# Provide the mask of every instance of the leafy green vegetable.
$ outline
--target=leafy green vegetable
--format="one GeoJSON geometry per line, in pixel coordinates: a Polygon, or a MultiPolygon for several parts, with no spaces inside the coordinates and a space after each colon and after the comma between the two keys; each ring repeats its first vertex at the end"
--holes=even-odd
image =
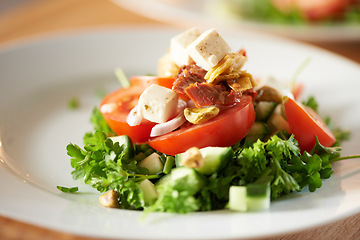
{"type": "Polygon", "coordinates": [[[309,107],[315,111],[316,113],[318,110],[318,104],[314,96],[310,96],[307,100],[303,101],[302,104],[309,107]]]}
{"type": "Polygon", "coordinates": [[[119,193],[119,202],[123,208],[132,209],[138,209],[144,207],[144,202],[141,190],[138,185],[138,183],[145,179],[153,179],[160,178],[160,175],[148,175],[148,170],[137,166],[137,162],[135,156],[129,156],[127,159],[124,155],[123,149],[118,142],[113,143],[111,139],[107,137],[105,133],[97,130],[94,134],[90,133],[87,133],[84,138],[84,149],[82,149],[78,146],[71,143],[67,145],[67,153],[71,158],[71,165],[74,169],[72,175],[74,179],[81,179],[87,184],[89,184],[101,192],[105,192],[112,189],[119,193]]]}
{"type": "Polygon", "coordinates": [[[300,150],[296,141],[292,135],[289,139],[284,140],[275,135],[271,139],[266,142],[257,141],[252,147],[244,148],[237,146],[236,152],[238,152],[237,160],[242,166],[247,166],[240,171],[242,175],[241,183],[244,185],[252,183],[270,183],[272,199],[276,199],[285,194],[295,191],[299,191],[308,186],[310,191],[314,191],[322,186],[322,180],[330,177],[332,173],[332,166],[329,162],[340,154],[340,148],[327,148],[320,145],[318,141],[311,153],[305,152],[301,154],[300,150]]]}
{"type": "Polygon", "coordinates": [[[94,130],[103,132],[108,136],[114,136],[115,134],[110,128],[107,124],[104,118],[97,107],[94,107],[90,118],[90,122],[92,123],[94,130]]]}
{"type": "Polygon", "coordinates": [[[194,212],[200,209],[200,202],[194,195],[187,191],[175,189],[173,184],[170,182],[165,184],[158,188],[159,193],[159,197],[152,206],[145,210],[145,213],[156,211],[163,212],[184,213],[194,212]]]}
{"type": "Polygon", "coordinates": [[[222,5],[219,6],[218,9],[224,9],[226,15],[242,18],[246,18],[255,21],[279,24],[302,25],[314,24],[321,25],[332,25],[341,23],[346,24],[360,24],[360,9],[359,4],[350,4],[344,12],[344,16],[342,18],[339,14],[329,18],[323,20],[319,20],[315,23],[312,22],[303,17],[301,13],[295,9],[291,11],[285,13],[280,11],[273,5],[271,0],[240,0],[230,0],[226,1],[219,1],[222,5]]]}
{"type": "Polygon", "coordinates": [[[70,188],[61,186],[57,186],[57,190],[58,189],[63,192],[68,193],[73,193],[78,191],[78,187],[72,187],[70,188]]]}
{"type": "MultiPolygon", "coordinates": [[[[116,134],[109,128],[99,110],[95,106],[90,119],[95,131],[86,133],[83,138],[84,148],[71,143],[67,145],[67,153],[71,158],[71,165],[74,169],[72,173],[73,178],[81,180],[103,193],[111,189],[116,191],[119,195],[118,200],[122,209],[144,209],[145,215],[153,211],[184,213],[196,211],[207,211],[225,208],[229,200],[229,186],[245,186],[251,184],[265,184],[271,187],[271,199],[275,200],[284,195],[301,190],[307,187],[311,193],[321,187],[323,180],[328,178],[333,174],[332,163],[347,158],[340,158],[340,147],[323,147],[317,139],[314,148],[309,152],[301,152],[297,142],[294,137],[286,132],[281,132],[266,141],[258,140],[254,142],[244,140],[232,146],[234,152],[222,170],[209,176],[205,176],[192,169],[174,177],[174,172],[179,172],[179,167],[174,166],[174,157],[159,153],[161,162],[165,166],[161,174],[150,175],[148,169],[139,167],[138,163],[156,151],[146,144],[125,144],[121,145],[117,142],[113,142],[109,137],[116,134]],[[145,179],[150,179],[155,185],[157,190],[158,198],[150,204],[145,204],[143,193],[138,184],[145,179]]],[[[318,106],[315,98],[311,97],[303,103],[317,111],[318,106]]],[[[77,188],[58,187],[62,192],[75,192],[77,188]]],[[[339,131],[340,140],[348,136],[343,131],[339,131]]],[[[332,122],[326,118],[326,122],[332,129],[332,122]]]]}
{"type": "Polygon", "coordinates": [[[287,14],[284,14],[274,7],[270,0],[244,0],[240,1],[234,0],[230,0],[225,2],[229,6],[227,9],[233,16],[244,17],[256,21],[265,22],[269,22],[283,24],[291,24],[302,25],[307,23],[305,19],[301,15],[298,11],[291,11],[287,14]]]}
{"type": "MultiPolygon", "coordinates": [[[[321,187],[323,179],[329,178],[333,172],[331,163],[339,160],[340,147],[325,147],[320,144],[317,139],[314,148],[309,152],[301,152],[294,137],[283,134],[275,135],[265,142],[259,140],[254,143],[243,141],[233,146],[234,156],[221,171],[208,176],[199,174],[192,176],[184,174],[170,180],[162,174],[150,175],[147,169],[139,167],[137,163],[153,152],[152,148],[145,144],[133,146],[134,150],[133,156],[125,156],[123,147],[118,142],[114,143],[103,131],[96,131],[92,133],[87,133],[84,137],[84,149],[72,144],[67,145],[67,152],[71,159],[71,166],[75,169],[72,173],[74,179],[81,179],[102,193],[112,189],[119,193],[119,202],[122,208],[131,209],[145,209],[145,214],[155,211],[185,213],[196,211],[206,211],[224,208],[229,200],[229,189],[231,185],[244,186],[250,184],[268,184],[271,189],[271,196],[272,200],[295,191],[300,191],[306,187],[312,192],[321,187]],[[161,184],[157,184],[158,198],[149,206],[145,205],[142,191],[138,184],[146,178],[156,182],[161,178],[161,184]],[[206,184],[196,185],[197,179],[203,179],[206,184]]],[[[173,157],[162,154],[160,158],[164,163],[173,157]]],[[[177,168],[167,169],[168,177],[177,168]]]]}
{"type": "Polygon", "coordinates": [[[146,213],[154,211],[166,212],[183,213],[187,213],[196,211],[200,208],[201,202],[196,198],[196,194],[203,186],[205,182],[205,178],[198,173],[194,169],[183,167],[181,167],[174,170],[168,175],[161,180],[160,184],[158,184],[157,189],[159,196],[157,200],[150,207],[146,209],[146,213]]]}

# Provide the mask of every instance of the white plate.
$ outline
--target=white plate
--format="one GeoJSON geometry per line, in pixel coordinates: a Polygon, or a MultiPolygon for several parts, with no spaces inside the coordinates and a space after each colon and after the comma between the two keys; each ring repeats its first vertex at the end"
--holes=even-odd
{"type": "MultiPolygon", "coordinates": [[[[269,211],[257,213],[240,213],[221,211],[183,215],[161,214],[152,214],[143,222],[139,221],[141,213],[136,211],[107,209],[100,206],[97,199],[99,194],[80,182],[72,180],[71,169],[65,147],[70,142],[82,145],[82,135],[91,128],[89,117],[92,110],[101,100],[95,94],[99,88],[114,90],[119,86],[112,70],[121,66],[127,75],[155,73],[158,58],[167,50],[169,39],[178,32],[167,29],[126,29],[122,28],[93,31],[55,37],[7,47],[0,50],[0,162],[0,214],[6,216],[45,227],[80,235],[111,238],[162,239],[200,239],[262,237],[304,229],[344,218],[360,211],[360,161],[352,160],[335,164],[335,175],[330,179],[325,181],[323,187],[314,193],[304,191],[273,202],[269,211]],[[65,194],[56,189],[56,185],[69,186],[79,186],[79,194],[65,194]],[[79,97],[82,106],[76,110],[68,110],[67,103],[71,97],[79,97]]],[[[310,56],[311,62],[300,77],[307,86],[306,94],[316,94],[323,113],[331,115],[337,124],[350,128],[353,134],[351,141],[345,144],[343,154],[359,154],[360,134],[360,110],[358,90],[360,86],[360,69],[359,65],[325,51],[276,38],[244,32],[238,35],[224,36],[234,50],[246,48],[249,56],[247,70],[255,75],[271,74],[282,79],[289,79],[304,60],[310,56]]]]}
{"type": "Polygon", "coordinates": [[[189,27],[196,25],[203,27],[214,27],[233,32],[238,31],[246,30],[278,35],[295,39],[315,42],[356,41],[360,39],[360,25],[341,24],[333,25],[301,25],[297,26],[253,21],[245,18],[241,19],[232,17],[225,17],[221,10],[219,10],[216,1],[224,1],[222,0],[130,0],[111,0],[115,3],[127,9],[151,18],[165,22],[169,22],[178,26],[189,27]]]}

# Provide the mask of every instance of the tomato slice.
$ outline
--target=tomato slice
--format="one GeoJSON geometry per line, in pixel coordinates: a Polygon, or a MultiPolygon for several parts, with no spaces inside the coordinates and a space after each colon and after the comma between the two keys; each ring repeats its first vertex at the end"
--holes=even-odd
{"type": "Polygon", "coordinates": [[[111,93],[104,98],[100,105],[100,110],[105,120],[109,126],[116,134],[121,135],[127,135],[131,138],[133,142],[138,143],[146,142],[149,138],[152,127],[156,124],[145,119],[143,119],[140,125],[135,126],[131,126],[127,123],[126,119],[131,109],[135,107],[138,101],[139,97],[146,87],[143,86],[134,86],[127,88],[122,88],[118,90],[111,93]]]}
{"type": "Polygon", "coordinates": [[[155,149],[166,154],[173,155],[186,151],[189,148],[195,146],[200,148],[210,146],[230,146],[236,143],[246,136],[253,124],[255,119],[255,114],[252,102],[252,97],[247,95],[242,97],[240,102],[229,108],[223,111],[215,118],[205,123],[181,128],[175,131],[156,138],[150,139],[151,128],[157,124],[143,119],[140,125],[135,126],[131,126],[127,123],[126,118],[133,107],[135,107],[141,94],[147,86],[145,85],[134,85],[128,88],[122,88],[111,93],[104,98],[100,105],[100,111],[110,128],[118,135],[128,135],[134,143],[143,143],[147,142],[155,149]]]}
{"type": "Polygon", "coordinates": [[[171,89],[173,85],[175,78],[171,77],[165,77],[147,76],[134,76],[130,78],[130,82],[131,86],[138,86],[146,88],[153,84],[156,84],[161,86],[166,87],[171,89]]]}
{"type": "Polygon", "coordinates": [[[310,151],[314,147],[315,143],[315,135],[323,146],[329,147],[335,143],[336,139],[334,135],[328,127],[315,111],[305,106],[290,98],[289,98],[284,102],[286,115],[290,130],[293,135],[294,133],[295,139],[299,142],[299,146],[302,151],[310,151]]]}
{"type": "Polygon", "coordinates": [[[209,146],[227,147],[236,143],[246,136],[253,124],[255,119],[255,113],[252,102],[252,97],[244,95],[239,103],[225,110],[221,111],[217,117],[210,120],[205,123],[182,128],[173,132],[152,139],[147,143],[155,149],[163,153],[170,155],[174,155],[185,151],[191,147],[196,147],[201,148],[209,146]]]}

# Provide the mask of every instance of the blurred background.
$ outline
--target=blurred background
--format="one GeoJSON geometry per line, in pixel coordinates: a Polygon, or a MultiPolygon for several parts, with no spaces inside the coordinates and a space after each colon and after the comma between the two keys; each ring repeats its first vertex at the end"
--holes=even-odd
{"type": "Polygon", "coordinates": [[[2,14],[14,8],[15,8],[20,5],[32,2],[37,0],[3,0],[1,1],[0,2],[0,14],[2,14]]]}
{"type": "Polygon", "coordinates": [[[223,31],[252,31],[284,37],[312,44],[337,53],[356,61],[360,61],[360,0],[130,0],[0,0],[0,44],[34,36],[38,34],[47,34],[62,31],[68,31],[94,27],[113,26],[138,24],[152,26],[165,26],[185,29],[195,25],[206,28],[211,27],[219,28],[223,31]]]}

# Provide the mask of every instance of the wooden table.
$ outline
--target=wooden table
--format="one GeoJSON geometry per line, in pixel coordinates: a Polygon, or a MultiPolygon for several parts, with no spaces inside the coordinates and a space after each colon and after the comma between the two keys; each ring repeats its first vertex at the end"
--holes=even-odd
{"type": "MultiPolygon", "coordinates": [[[[125,25],[134,24],[163,26],[168,24],[162,23],[133,13],[121,8],[106,0],[35,0],[29,4],[20,6],[0,16],[0,46],[28,37],[51,32],[71,30],[94,26],[125,25]]],[[[346,240],[355,239],[360,239],[360,214],[356,215],[334,223],[308,230],[277,237],[266,238],[266,240],[284,239],[288,240],[303,239],[342,239],[346,240]]],[[[84,240],[88,238],[50,230],[15,220],[0,215],[0,239],[5,240],[45,239],[78,240],[84,240]]],[[[349,43],[314,43],[318,46],[335,52],[360,63],[360,41],[349,43]]]]}

